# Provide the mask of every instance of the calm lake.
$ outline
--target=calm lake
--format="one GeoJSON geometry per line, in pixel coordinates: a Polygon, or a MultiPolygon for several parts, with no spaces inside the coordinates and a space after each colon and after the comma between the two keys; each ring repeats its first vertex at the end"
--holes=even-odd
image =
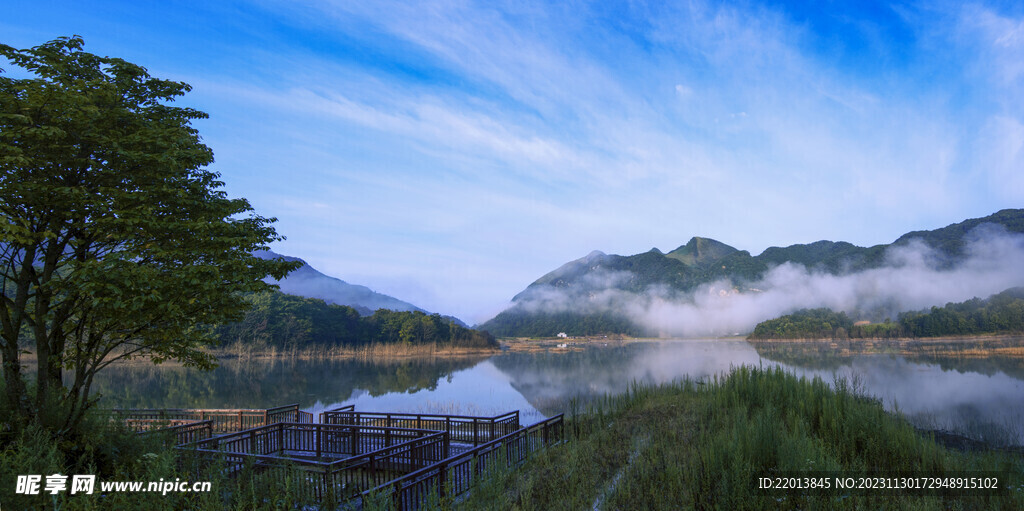
{"type": "Polygon", "coordinates": [[[216,371],[204,372],[175,366],[129,365],[112,367],[98,375],[94,388],[104,396],[101,406],[132,408],[261,408],[294,403],[313,413],[353,403],[357,410],[491,415],[518,409],[525,424],[565,411],[570,399],[624,392],[632,382],[657,383],[686,378],[705,380],[742,364],[767,367],[779,366],[793,373],[832,382],[837,376],[855,381],[865,392],[881,400],[888,410],[898,410],[918,426],[952,431],[1002,444],[1024,445],[1024,338],[979,342],[827,343],[752,343],[728,340],[649,341],[607,346],[600,344],[575,349],[534,352],[511,352],[470,358],[397,360],[375,363],[346,360],[225,360],[216,371]]]}

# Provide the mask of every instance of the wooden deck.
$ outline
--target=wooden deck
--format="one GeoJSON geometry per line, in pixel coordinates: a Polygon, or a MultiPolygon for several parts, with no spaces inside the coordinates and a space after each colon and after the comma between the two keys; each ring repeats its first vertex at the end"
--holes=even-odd
{"type": "Polygon", "coordinates": [[[522,428],[518,411],[492,417],[452,415],[357,412],[352,405],[322,413],[314,423],[312,414],[298,410],[298,404],[269,409],[116,410],[115,415],[140,430],[154,430],[161,426],[171,426],[160,430],[174,433],[183,462],[191,465],[197,477],[216,469],[231,477],[245,473],[267,484],[287,484],[305,501],[329,508],[342,503],[358,508],[369,495],[385,495],[398,510],[412,511],[439,499],[451,501],[498,467],[518,465],[531,453],[564,440],[562,414],[522,428]]]}
{"type": "Polygon", "coordinates": [[[115,420],[120,420],[139,431],[150,429],[154,426],[165,423],[165,427],[210,420],[213,434],[229,433],[280,422],[314,423],[313,414],[300,410],[298,403],[266,409],[114,409],[109,411],[115,420]]]}

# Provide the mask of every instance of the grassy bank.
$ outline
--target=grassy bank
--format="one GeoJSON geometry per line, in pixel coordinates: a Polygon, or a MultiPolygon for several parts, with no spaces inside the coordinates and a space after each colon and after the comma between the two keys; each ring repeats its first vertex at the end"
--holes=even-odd
{"type": "Polygon", "coordinates": [[[878,402],[859,395],[856,386],[840,380],[831,386],[820,380],[806,381],[780,371],[742,367],[725,377],[704,383],[686,382],[658,387],[634,386],[627,394],[573,407],[570,425],[571,441],[541,453],[517,471],[509,472],[476,489],[461,509],[885,509],[1024,509],[1024,464],[1019,455],[997,452],[962,452],[948,450],[884,409],[878,402]],[[837,475],[873,472],[881,474],[972,471],[1009,472],[1013,489],[1001,495],[949,497],[867,494],[836,490],[820,495],[799,494],[771,494],[756,488],[757,478],[797,471],[823,471],[837,475]]]}

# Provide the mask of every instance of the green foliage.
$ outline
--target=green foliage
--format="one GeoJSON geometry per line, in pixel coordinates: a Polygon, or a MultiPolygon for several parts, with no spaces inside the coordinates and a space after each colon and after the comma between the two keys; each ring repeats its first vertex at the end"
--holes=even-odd
{"type": "Polygon", "coordinates": [[[370,316],[364,318],[352,307],[326,303],[322,300],[305,298],[273,291],[246,295],[250,308],[241,321],[222,325],[215,329],[215,334],[222,344],[239,344],[260,348],[275,348],[285,350],[301,349],[312,346],[345,346],[352,347],[373,344],[404,344],[408,345],[433,344],[457,347],[498,348],[498,343],[489,333],[466,328],[436,314],[380,309],[370,316]]]}
{"type": "Polygon", "coordinates": [[[847,332],[853,327],[853,323],[844,312],[837,313],[827,308],[820,308],[816,309],[803,309],[789,315],[759,323],[750,336],[751,339],[792,339],[796,338],[817,339],[823,338],[830,339],[837,337],[841,328],[843,332],[847,332]]]}
{"type": "Polygon", "coordinates": [[[942,307],[933,307],[928,311],[901,313],[898,318],[898,322],[904,335],[911,337],[928,337],[974,335],[994,333],[1024,333],[1024,288],[1017,287],[1007,290],[983,300],[976,298],[960,303],[949,303],[942,307]]]}
{"type": "Polygon", "coordinates": [[[590,401],[581,414],[579,403],[571,403],[567,431],[572,435],[569,443],[546,450],[531,459],[517,472],[501,474],[474,491],[459,509],[987,509],[1019,509],[1024,503],[1024,495],[1018,491],[996,496],[936,497],[901,495],[849,495],[838,491],[815,496],[792,493],[780,496],[756,489],[756,477],[768,477],[781,471],[805,471],[905,473],[1004,470],[1010,477],[1009,488],[1022,488],[1024,466],[1019,458],[1001,452],[952,452],[940,446],[930,437],[919,434],[905,420],[886,412],[879,402],[862,396],[856,382],[837,380],[830,385],[820,379],[798,378],[781,370],[740,367],[727,375],[707,382],[684,381],[654,387],[634,385],[627,394],[590,401]]]}
{"type": "Polygon", "coordinates": [[[127,510],[211,510],[295,509],[317,504],[299,493],[299,486],[288,480],[271,480],[250,469],[232,478],[207,461],[195,460],[189,452],[180,452],[168,447],[161,435],[139,435],[97,416],[89,418],[92,433],[82,449],[87,454],[79,456],[72,455],[60,448],[60,439],[35,425],[28,426],[19,433],[17,439],[0,450],[0,499],[5,509],[56,509],[68,511],[127,510]],[[181,481],[192,483],[210,483],[210,491],[184,492],[156,492],[102,491],[102,482],[135,481],[142,482],[144,489],[150,482],[181,481]],[[54,495],[42,490],[38,495],[14,494],[18,475],[40,475],[44,477],[53,474],[68,476],[66,489],[54,495]],[[96,475],[96,480],[92,494],[70,492],[72,475],[96,475]]]}
{"type": "Polygon", "coordinates": [[[968,336],[990,334],[1015,334],[1024,333],[1024,288],[1010,288],[984,300],[976,298],[959,303],[949,303],[942,307],[933,307],[928,311],[905,312],[900,314],[895,322],[889,321],[864,325],[856,325],[842,312],[836,313],[828,309],[800,310],[795,313],[759,323],[750,336],[751,339],[844,339],[920,337],[968,336]]]}
{"type": "Polygon", "coordinates": [[[0,275],[3,291],[0,301],[0,342],[6,391],[3,397],[11,414],[4,422],[19,427],[34,421],[61,435],[73,432],[92,403],[89,390],[93,375],[114,360],[142,356],[156,362],[175,359],[197,367],[212,367],[215,361],[199,347],[209,339],[208,330],[196,326],[240,319],[246,305],[240,294],[268,289],[263,277],[282,278],[295,264],[257,259],[252,252],[279,238],[268,219],[254,214],[245,199],[228,199],[217,174],[203,168],[214,160],[211,150],[203,144],[190,121],[207,117],[200,111],[167,105],[190,90],[188,84],[153,78],[139,65],[82,51],[81,38],[62,38],[25,51],[0,44],[0,55],[31,77],[18,79],[0,75],[0,275]],[[36,390],[31,397],[21,374],[19,339],[27,335],[37,356],[36,390]]]}
{"type": "Polygon", "coordinates": [[[572,336],[583,336],[605,334],[622,334],[639,337],[645,333],[643,329],[624,316],[607,313],[580,313],[567,311],[557,312],[528,312],[520,307],[514,307],[503,312],[479,327],[500,336],[545,337],[553,337],[562,332],[572,336]]]}

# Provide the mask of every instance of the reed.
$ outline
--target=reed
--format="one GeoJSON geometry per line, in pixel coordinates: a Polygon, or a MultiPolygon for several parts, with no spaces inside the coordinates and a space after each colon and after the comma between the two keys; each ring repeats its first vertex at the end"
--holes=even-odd
{"type": "Polygon", "coordinates": [[[569,443],[541,452],[521,469],[489,484],[499,490],[471,496],[460,509],[888,509],[1024,509],[1024,463],[1019,455],[997,451],[961,452],[943,448],[929,435],[918,432],[902,417],[886,412],[879,401],[863,395],[860,382],[843,380],[800,379],[779,369],[742,367],[706,382],[682,381],[656,387],[633,384],[625,394],[569,404],[567,430],[573,436],[569,443]],[[1015,488],[1009,495],[948,497],[841,494],[775,496],[756,489],[755,477],[786,471],[881,472],[887,473],[972,471],[1000,469],[1014,478],[1007,483],[1015,488]]]}

